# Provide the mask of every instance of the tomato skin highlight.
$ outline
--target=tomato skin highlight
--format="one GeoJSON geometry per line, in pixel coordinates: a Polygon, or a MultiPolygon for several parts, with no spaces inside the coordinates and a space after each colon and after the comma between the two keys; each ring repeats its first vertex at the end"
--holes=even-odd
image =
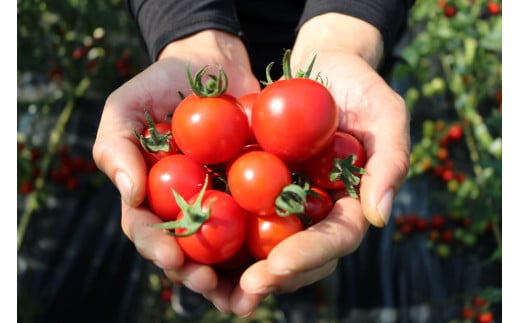
{"type": "MultiPolygon", "coordinates": [[[[237,253],[240,249],[244,242],[246,231],[246,220],[244,211],[229,194],[218,190],[206,190],[202,199],[202,211],[206,211],[210,210],[210,216],[193,235],[185,236],[180,236],[176,237],[177,242],[186,255],[191,259],[201,264],[214,264],[223,262],[237,253]]],[[[175,234],[181,234],[186,230],[182,228],[175,228],[175,234]]],[[[194,194],[188,203],[193,204],[198,196],[194,194]]],[[[179,213],[178,220],[182,219],[185,215],[183,211],[179,213]]]]}
{"type": "Polygon", "coordinates": [[[264,150],[275,154],[285,161],[301,161],[309,158],[317,153],[330,143],[338,126],[339,118],[339,112],[334,99],[327,88],[315,80],[304,78],[294,78],[275,81],[266,86],[259,94],[254,105],[252,113],[252,126],[257,141],[264,150]]]}
{"type": "Polygon", "coordinates": [[[355,137],[349,133],[337,131],[335,134],[332,142],[323,150],[313,157],[303,162],[305,171],[311,182],[320,187],[331,190],[336,190],[345,188],[345,183],[340,180],[331,181],[329,177],[334,165],[334,159],[338,158],[343,159],[351,154],[355,154],[357,156],[353,165],[359,167],[364,167],[366,160],[366,152],[360,141],[355,137]]]}
{"type": "Polygon", "coordinates": [[[214,165],[225,162],[235,156],[246,143],[249,132],[249,122],[246,114],[235,97],[225,94],[214,97],[198,97],[194,94],[190,94],[178,105],[173,114],[171,126],[174,139],[178,147],[185,155],[202,164],[214,165]]]}
{"type": "Polygon", "coordinates": [[[296,215],[291,215],[283,217],[273,214],[265,216],[257,216],[259,215],[249,213],[247,216],[247,222],[246,243],[249,250],[255,259],[259,260],[266,259],[273,248],[288,237],[304,229],[303,223],[301,221],[296,215]]]}
{"type": "Polygon", "coordinates": [[[240,206],[247,211],[261,215],[271,214],[276,212],[275,201],[284,187],[291,184],[292,178],[289,170],[283,161],[274,154],[260,150],[252,150],[241,155],[230,164],[227,172],[229,189],[231,194],[240,206]]]}
{"type": "MultiPolygon", "coordinates": [[[[171,221],[176,219],[180,209],[175,200],[172,189],[185,199],[189,199],[193,195],[199,192],[203,186],[208,172],[204,166],[181,154],[178,154],[165,157],[159,160],[150,168],[147,179],[147,201],[151,210],[164,221],[171,221]]],[[[211,184],[209,184],[208,188],[211,188],[211,184]]]]}

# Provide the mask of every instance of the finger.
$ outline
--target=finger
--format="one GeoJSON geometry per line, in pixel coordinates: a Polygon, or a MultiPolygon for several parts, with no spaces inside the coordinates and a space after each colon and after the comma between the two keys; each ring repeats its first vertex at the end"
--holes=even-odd
{"type": "Polygon", "coordinates": [[[208,293],[216,289],[218,285],[218,278],[214,270],[209,265],[203,265],[190,261],[186,261],[182,267],[172,270],[164,270],[166,277],[173,282],[181,284],[193,291],[201,294],[208,293]]]}
{"type": "Polygon", "coordinates": [[[170,85],[171,81],[167,72],[167,65],[162,69],[158,65],[153,65],[123,85],[111,94],[106,100],[92,152],[97,167],[106,174],[116,186],[120,192],[123,200],[130,206],[137,206],[143,201],[145,194],[146,165],[140,151],[137,139],[133,131],[141,132],[147,124],[144,111],[148,111],[153,120],[165,120],[166,116],[172,113],[174,107],[180,100],[179,94],[175,92],[175,87],[170,85]]]}
{"type": "Polygon", "coordinates": [[[231,295],[230,302],[230,307],[232,312],[236,315],[240,317],[244,317],[248,316],[257,308],[259,304],[268,294],[259,293],[255,294],[247,293],[240,285],[236,286],[231,295]]]}
{"type": "Polygon", "coordinates": [[[319,222],[303,231],[297,233],[284,240],[271,251],[267,259],[268,271],[276,275],[285,275],[291,273],[308,271],[314,268],[322,266],[333,259],[341,257],[350,253],[357,249],[363,238],[368,228],[368,223],[361,210],[360,204],[358,200],[349,197],[345,197],[338,200],[329,214],[325,219],[319,222]]]}
{"type": "Polygon", "coordinates": [[[144,200],[145,192],[145,187],[146,165],[139,149],[137,141],[134,135],[134,129],[140,132],[144,125],[144,108],[140,110],[138,115],[123,102],[120,102],[118,94],[113,94],[106,102],[100,122],[95,142],[92,149],[93,157],[98,168],[107,175],[118,189],[123,200],[130,206],[137,206],[144,200]],[[121,111],[125,105],[128,111],[121,111]]]}
{"type": "Polygon", "coordinates": [[[163,221],[145,208],[132,208],[122,202],[122,218],[121,223],[122,229],[125,234],[134,244],[138,252],[145,258],[151,261],[161,269],[171,269],[178,268],[184,264],[184,254],[176,242],[174,237],[160,229],[149,226],[155,223],[160,223],[163,221]]]}
{"type": "Polygon", "coordinates": [[[246,270],[242,276],[241,281],[241,286],[246,293],[251,294],[259,294],[266,295],[273,292],[282,293],[286,293],[293,292],[302,287],[309,285],[330,275],[335,269],[337,265],[337,257],[321,265],[309,270],[292,272],[284,275],[275,275],[270,272],[269,268],[268,261],[262,261],[258,262],[246,270]]]}
{"type": "Polygon", "coordinates": [[[409,115],[403,100],[399,95],[393,93],[386,96],[395,99],[387,101],[387,107],[391,115],[391,123],[385,118],[376,118],[369,129],[363,138],[363,144],[367,151],[367,162],[365,166],[366,173],[361,177],[360,192],[360,199],[363,212],[370,223],[378,227],[386,225],[390,216],[393,200],[402,183],[406,178],[409,165],[410,138],[409,131],[409,115]]]}
{"type": "Polygon", "coordinates": [[[214,290],[204,293],[204,297],[213,303],[218,310],[223,313],[231,313],[230,298],[232,292],[238,281],[232,281],[229,277],[225,276],[219,276],[218,283],[217,287],[214,290]]]}

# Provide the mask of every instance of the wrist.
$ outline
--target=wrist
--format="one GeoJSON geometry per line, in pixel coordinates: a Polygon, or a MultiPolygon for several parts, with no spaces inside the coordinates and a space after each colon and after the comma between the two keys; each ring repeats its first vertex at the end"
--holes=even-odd
{"type": "Polygon", "coordinates": [[[204,30],[171,42],[162,49],[158,56],[158,60],[175,57],[176,58],[184,58],[189,59],[194,56],[196,57],[203,56],[207,58],[211,63],[236,62],[249,62],[247,51],[243,42],[239,37],[223,31],[215,30],[204,30]],[[205,50],[201,51],[202,47],[205,50]]]}
{"type": "MultiPolygon", "coordinates": [[[[175,63],[170,65],[181,66],[184,68],[186,64],[190,64],[193,73],[204,66],[212,65],[221,67],[226,73],[229,80],[228,93],[238,96],[248,92],[256,91],[260,86],[253,74],[251,68],[248,53],[242,39],[232,34],[217,30],[204,30],[183,38],[174,41],[165,46],[158,56],[158,61],[170,61],[175,63]]],[[[182,72],[178,69],[173,71],[173,76],[178,75],[182,72]]]]}
{"type": "Polygon", "coordinates": [[[343,14],[337,13],[326,13],[310,19],[301,26],[293,50],[294,56],[313,56],[322,52],[340,52],[358,55],[362,58],[375,69],[382,60],[384,47],[382,36],[378,29],[372,25],[360,19],[343,14]]]}

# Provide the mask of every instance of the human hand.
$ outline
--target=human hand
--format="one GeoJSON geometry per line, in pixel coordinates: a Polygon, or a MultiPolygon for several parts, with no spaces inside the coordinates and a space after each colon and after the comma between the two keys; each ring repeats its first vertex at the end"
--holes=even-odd
{"type": "Polygon", "coordinates": [[[238,97],[246,93],[259,91],[260,85],[251,72],[247,53],[240,39],[225,33],[214,31],[205,31],[173,43],[165,48],[156,62],[114,91],[106,100],[92,152],[97,165],[111,180],[118,189],[121,195],[122,218],[121,223],[123,231],[134,244],[139,253],[163,270],[170,280],[185,285],[194,291],[201,293],[216,290],[218,279],[216,272],[210,267],[197,264],[186,259],[173,237],[149,225],[163,221],[142,204],[145,198],[147,169],[134,133],[134,129],[139,132],[147,125],[144,110],[148,112],[153,120],[162,121],[173,112],[174,108],[181,100],[179,92],[185,95],[191,92],[186,76],[186,69],[188,62],[192,73],[207,65],[219,65],[225,70],[229,81],[228,93],[238,97]]]}
{"type": "Polygon", "coordinates": [[[312,71],[325,78],[340,110],[339,129],[355,135],[363,144],[367,153],[366,173],[361,178],[359,201],[345,196],[338,199],[328,217],[315,225],[284,240],[272,250],[267,259],[256,262],[241,275],[239,285],[234,285],[225,280],[219,282],[224,288],[206,294],[214,303],[225,299],[221,293],[227,289],[228,303],[220,303],[221,308],[238,313],[246,313],[253,310],[259,300],[271,292],[290,292],[320,280],[333,272],[340,258],[356,250],[361,242],[370,223],[378,227],[384,226],[388,221],[393,199],[406,175],[409,165],[410,136],[409,131],[409,113],[403,99],[387,84],[375,70],[381,58],[382,44],[378,30],[361,21],[350,17],[346,25],[342,24],[344,16],[333,14],[309,21],[301,30],[291,56],[292,70],[306,70],[313,56],[318,55],[312,71]],[[335,30],[341,26],[346,30],[335,30]],[[341,39],[333,39],[339,35],[341,39]]]}

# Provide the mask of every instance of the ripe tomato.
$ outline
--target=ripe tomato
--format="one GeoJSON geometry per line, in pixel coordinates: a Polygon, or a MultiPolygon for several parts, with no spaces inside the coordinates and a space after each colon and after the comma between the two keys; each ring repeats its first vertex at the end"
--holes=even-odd
{"type": "MultiPolygon", "coordinates": [[[[180,210],[172,192],[174,190],[185,199],[189,199],[193,195],[199,192],[203,186],[208,172],[206,168],[202,165],[181,154],[177,154],[162,158],[153,165],[148,174],[147,183],[147,199],[150,209],[158,216],[165,221],[175,220],[180,210]]],[[[211,188],[211,182],[208,186],[211,188]]]]}
{"type": "Polygon", "coordinates": [[[224,94],[214,97],[199,97],[194,94],[190,94],[176,108],[172,117],[172,130],[174,139],[179,148],[183,153],[199,163],[212,165],[224,162],[235,156],[245,144],[249,133],[249,123],[246,115],[236,99],[232,96],[224,94]]]}
{"type": "Polygon", "coordinates": [[[488,1],[490,2],[486,3],[486,6],[488,10],[491,15],[496,15],[500,14],[501,10],[501,7],[499,3],[488,1]]]}
{"type": "Polygon", "coordinates": [[[487,312],[482,312],[477,314],[477,322],[480,323],[492,323],[494,319],[494,316],[492,312],[486,311],[487,312]]]}
{"type": "Polygon", "coordinates": [[[298,216],[292,215],[282,217],[274,213],[266,216],[260,216],[249,213],[247,216],[247,220],[246,243],[249,250],[255,259],[259,260],[267,258],[268,255],[272,249],[282,241],[293,234],[303,230],[304,228],[303,224],[298,216]]]}
{"type": "Polygon", "coordinates": [[[262,149],[258,144],[254,143],[253,144],[249,144],[245,145],[237,155],[226,163],[225,165],[225,169],[226,175],[229,171],[229,169],[232,164],[237,158],[246,153],[252,151],[262,151],[262,149]]]}
{"type": "Polygon", "coordinates": [[[464,320],[469,320],[475,317],[476,313],[476,311],[475,309],[468,306],[466,306],[462,309],[461,316],[464,320]]]}
{"type": "Polygon", "coordinates": [[[257,92],[252,92],[241,96],[237,98],[237,99],[242,107],[248,118],[249,124],[249,131],[248,138],[246,143],[249,144],[257,143],[256,137],[255,137],[251,122],[252,118],[252,110],[257,97],[259,93],[257,92]]]}
{"type": "Polygon", "coordinates": [[[333,205],[332,199],[328,192],[321,188],[316,186],[310,186],[310,191],[307,195],[306,201],[304,203],[304,214],[311,222],[305,226],[314,224],[319,222],[325,218],[329,213],[332,209],[333,205]]]}
{"type": "Polygon", "coordinates": [[[262,215],[271,214],[276,211],[275,202],[284,187],[290,184],[292,180],[290,172],[288,168],[280,158],[273,154],[262,150],[258,151],[254,150],[243,154],[234,160],[228,168],[228,185],[231,194],[242,208],[250,212],[262,215]]]}
{"type": "Polygon", "coordinates": [[[148,168],[152,167],[158,160],[166,156],[178,153],[177,146],[172,136],[170,123],[164,122],[154,122],[149,115],[145,110],[145,115],[149,126],[140,132],[135,131],[134,133],[140,144],[140,148],[148,168]]]}
{"type": "Polygon", "coordinates": [[[333,140],[326,148],[313,157],[303,162],[303,166],[304,170],[311,182],[318,186],[326,189],[335,190],[346,188],[350,191],[351,188],[355,188],[357,184],[355,177],[359,180],[360,171],[364,171],[358,168],[364,167],[366,160],[366,152],[361,142],[355,137],[349,133],[337,131],[334,136],[333,140]],[[331,172],[338,172],[339,177],[336,179],[331,179],[331,172]],[[345,159],[351,155],[356,157],[349,166],[350,161],[345,159]],[[340,164],[336,163],[337,158],[347,162],[340,164]]]}
{"type": "Polygon", "coordinates": [[[211,165],[222,163],[232,158],[246,143],[249,132],[249,121],[246,114],[235,97],[226,93],[228,83],[227,76],[221,67],[218,67],[218,75],[205,75],[209,66],[202,67],[193,78],[190,73],[190,69],[188,64],[187,74],[190,87],[193,92],[182,100],[173,112],[171,124],[174,139],[180,150],[194,160],[202,164],[211,165]],[[202,82],[206,76],[206,84],[202,82]]]}
{"type": "Polygon", "coordinates": [[[458,141],[462,138],[463,134],[463,129],[461,125],[459,124],[454,124],[450,126],[447,132],[446,137],[448,141],[458,141]]]}
{"type": "Polygon", "coordinates": [[[457,12],[458,10],[456,6],[452,5],[446,5],[443,11],[445,16],[449,18],[453,17],[457,12]]]}
{"type": "Polygon", "coordinates": [[[302,161],[316,154],[331,142],[338,125],[338,109],[333,97],[327,88],[317,81],[305,77],[279,80],[269,84],[259,93],[252,111],[252,127],[257,141],[264,150],[275,154],[285,161],[302,161]]]}
{"type": "Polygon", "coordinates": [[[193,196],[182,209],[178,217],[177,226],[174,230],[178,244],[187,256],[198,263],[205,264],[213,264],[220,263],[235,255],[244,243],[246,231],[246,220],[244,211],[229,194],[218,190],[207,190],[193,196]]]}

